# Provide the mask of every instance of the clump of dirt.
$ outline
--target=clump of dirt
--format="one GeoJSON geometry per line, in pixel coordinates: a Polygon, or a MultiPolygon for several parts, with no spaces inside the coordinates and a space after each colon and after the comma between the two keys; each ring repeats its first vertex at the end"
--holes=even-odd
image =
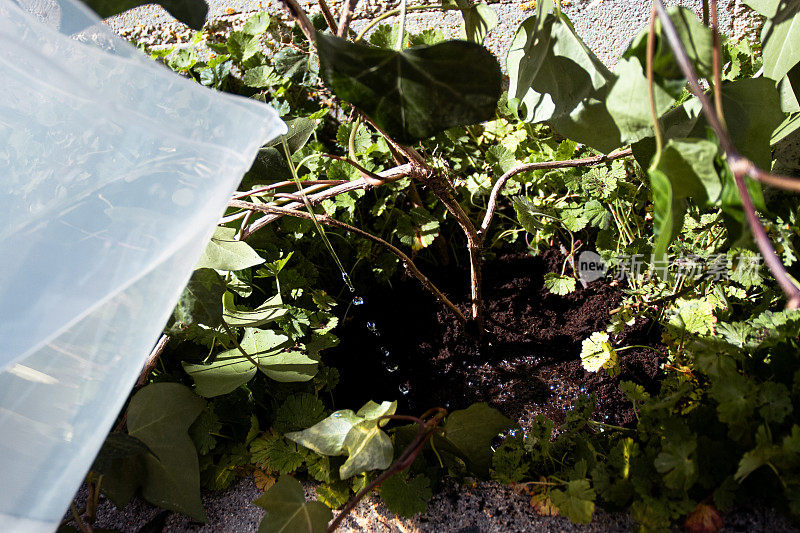
{"type": "MultiPolygon", "coordinates": [[[[597,395],[596,420],[623,425],[635,420],[630,404],[619,389],[619,380],[632,380],[653,390],[659,363],[656,351],[638,347],[620,353],[622,373],[616,377],[583,371],[579,358],[582,341],[608,325],[611,311],[621,303],[621,289],[600,279],[565,296],[550,294],[542,280],[547,272],[560,272],[564,258],[558,250],[552,249],[536,257],[521,252],[502,255],[484,267],[484,291],[487,308],[487,338],[483,346],[465,332],[461,323],[412,278],[367,294],[362,305],[351,305],[339,330],[341,345],[326,354],[326,361],[340,370],[342,378],[336,392],[337,403],[354,407],[368,400],[402,399],[398,412],[420,414],[431,407],[442,406],[452,411],[483,400],[527,428],[536,415],[543,414],[559,424],[581,393],[597,395]]],[[[467,313],[468,305],[466,272],[453,269],[433,273],[430,277],[467,313]]],[[[638,321],[615,340],[617,345],[651,344],[660,337],[650,323],[638,321]]]]}

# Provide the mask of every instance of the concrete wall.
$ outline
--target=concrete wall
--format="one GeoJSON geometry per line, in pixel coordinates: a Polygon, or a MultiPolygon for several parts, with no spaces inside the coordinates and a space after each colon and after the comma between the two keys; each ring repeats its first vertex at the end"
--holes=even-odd
{"type": "MultiPolygon", "coordinates": [[[[599,58],[609,65],[613,65],[632,37],[646,25],[649,15],[650,0],[574,0],[563,8],[573,22],[578,33],[599,58]]],[[[180,40],[182,26],[158,6],[144,6],[110,19],[108,23],[115,29],[127,35],[160,35],[162,39],[171,37],[180,40]]],[[[533,13],[527,8],[530,2],[515,0],[488,0],[499,16],[500,24],[490,33],[486,45],[503,60],[518,25],[533,13]]],[[[738,0],[720,0],[720,27],[727,34],[737,38],[743,37],[756,38],[760,23],[759,18],[738,0]]],[[[240,19],[238,14],[265,10],[277,15],[284,15],[279,0],[208,0],[210,5],[209,19],[240,19]]],[[[433,10],[422,12],[410,12],[407,18],[408,27],[417,31],[430,27],[441,27],[449,37],[458,37],[461,20],[460,12],[433,10]]],[[[355,14],[353,27],[359,29],[375,16],[397,6],[399,1],[360,0],[355,14]]],[[[688,6],[701,14],[702,0],[670,0],[667,4],[688,6]]],[[[438,4],[438,0],[409,0],[409,5],[438,4]]],[[[300,0],[313,12],[318,10],[316,0],[300,0]]],[[[334,11],[342,0],[328,1],[334,11]]]]}

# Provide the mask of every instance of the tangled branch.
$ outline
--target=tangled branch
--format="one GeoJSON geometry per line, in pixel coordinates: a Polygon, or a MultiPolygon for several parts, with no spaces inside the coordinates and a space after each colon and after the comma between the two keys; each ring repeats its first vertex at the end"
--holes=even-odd
{"type": "MultiPolygon", "coordinates": [[[[798,190],[797,180],[783,176],[773,175],[759,168],[750,160],[738,152],[723,122],[703,89],[674,25],[667,12],[662,0],[653,0],[653,6],[658,17],[661,21],[663,30],[677,62],[688,82],[690,90],[698,99],[708,123],[715,133],[726,156],[741,198],[748,223],[765,262],[783,291],[787,298],[787,309],[797,309],[800,305],[800,290],[789,275],[771,243],[762,224],[758,218],[754,205],[746,184],[745,177],[749,176],[759,181],[779,186],[791,184],[790,189],[798,190]]],[[[715,91],[720,92],[720,73],[715,71],[715,91]]],[[[712,21],[716,21],[716,2],[711,2],[712,21]]],[[[717,37],[714,54],[719,54],[719,41],[717,37]]],[[[717,32],[716,23],[711,30],[717,32]]]]}

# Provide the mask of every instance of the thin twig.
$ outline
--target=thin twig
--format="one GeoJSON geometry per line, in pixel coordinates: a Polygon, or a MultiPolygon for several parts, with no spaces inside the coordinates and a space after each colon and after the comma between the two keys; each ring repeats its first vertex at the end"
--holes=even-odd
{"type": "Polygon", "coordinates": [[[653,123],[654,132],[656,147],[656,159],[660,158],[663,146],[663,136],[659,122],[655,99],[654,67],[653,69],[655,45],[655,28],[656,14],[654,6],[651,6],[647,44],[646,69],[650,110],[653,123]]]}
{"type": "MultiPolygon", "coordinates": [[[[339,221],[326,215],[314,215],[319,223],[347,230],[370,240],[384,247],[391,253],[400,259],[406,269],[423,284],[423,286],[431,292],[463,322],[467,323],[467,318],[416,266],[410,257],[394,246],[384,240],[361,229],[339,221]]],[[[269,214],[278,214],[282,216],[292,216],[300,218],[311,219],[311,215],[306,212],[288,208],[268,205],[262,205],[238,200],[234,200],[229,203],[230,207],[253,210],[269,214]]]]}
{"type": "Polygon", "coordinates": [[[317,0],[321,11],[332,34],[337,35],[338,31],[338,26],[332,13],[326,1],[327,0],[317,0]]]}
{"type": "MultiPolygon", "coordinates": [[[[233,199],[239,199],[260,194],[276,189],[288,186],[295,186],[295,182],[292,180],[288,180],[279,182],[255,189],[252,189],[248,191],[238,191],[234,194],[233,199]]],[[[337,185],[347,182],[343,180],[303,180],[301,183],[311,185],[337,185]]]]}
{"type": "Polygon", "coordinates": [[[296,0],[280,0],[290,15],[296,22],[298,24],[308,40],[313,43],[315,42],[315,30],[313,24],[308,17],[304,10],[296,0]]]}
{"type": "Polygon", "coordinates": [[[714,81],[714,97],[715,109],[720,122],[727,132],[723,111],[722,101],[721,60],[720,40],[718,26],[718,17],[717,0],[710,0],[711,14],[712,42],[712,61],[714,81]]]}
{"type": "Polygon", "coordinates": [[[420,427],[415,437],[393,464],[377,478],[356,494],[329,525],[327,533],[335,531],[344,519],[366,495],[377,488],[390,477],[408,468],[416,459],[418,455],[433,435],[446,413],[445,409],[438,408],[429,412],[433,412],[429,420],[425,420],[427,413],[418,419],[414,417],[403,417],[391,416],[386,418],[400,418],[416,422],[420,427]]]}
{"type": "Polygon", "coordinates": [[[162,334],[148,357],[135,386],[140,387],[144,386],[150,374],[156,365],[159,358],[168,344],[170,338],[167,334],[162,334]]]}
{"type": "Polygon", "coordinates": [[[71,504],[70,508],[75,521],[78,528],[82,533],[93,533],[93,528],[88,524],[84,523],[80,515],[74,502],[74,500],[71,504]]]}
{"type": "Polygon", "coordinates": [[[339,20],[339,27],[336,35],[339,37],[346,38],[352,18],[353,12],[357,4],[358,0],[345,0],[339,20]]]}
{"type": "MultiPolygon", "coordinates": [[[[736,184],[739,191],[748,223],[766,264],[787,297],[787,308],[796,309],[800,304],[800,290],[793,282],[775,251],[757,215],[745,181],[745,175],[756,178],[768,175],[765,171],[759,170],[753,162],[739,154],[733,142],[708,99],[700,84],[699,79],[681,42],[674,25],[668,15],[662,0],[653,0],[658,15],[661,20],[663,29],[677,62],[687,79],[691,91],[701,103],[703,112],[709,124],[714,131],[727,158],[728,165],[733,173],[736,184]]],[[[717,31],[715,26],[712,31],[717,31]]]]}
{"type": "Polygon", "coordinates": [[[606,154],[579,159],[560,161],[553,161],[529,163],[517,166],[511,169],[500,177],[494,185],[490,195],[485,216],[478,233],[484,238],[494,215],[499,195],[506,182],[512,177],[523,172],[538,170],[591,166],[632,155],[632,150],[630,148],[605,155],[606,154]]]}
{"type": "MultiPolygon", "coordinates": [[[[343,183],[307,197],[312,206],[318,204],[325,200],[341,194],[357,190],[373,188],[373,184],[364,178],[359,179],[343,183]]],[[[403,177],[408,176],[412,173],[412,168],[411,164],[405,164],[377,173],[378,177],[385,182],[392,181],[403,177]]],[[[242,231],[242,239],[246,239],[255,232],[272,222],[284,216],[284,213],[272,212],[271,213],[257,220],[250,226],[242,231]]],[[[293,209],[305,206],[302,202],[294,202],[283,207],[293,209]]]]}

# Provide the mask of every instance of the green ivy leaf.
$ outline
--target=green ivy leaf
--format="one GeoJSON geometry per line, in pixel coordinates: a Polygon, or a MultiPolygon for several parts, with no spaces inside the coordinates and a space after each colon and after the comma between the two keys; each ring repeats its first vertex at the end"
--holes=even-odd
{"type": "Polygon", "coordinates": [[[185,386],[175,383],[154,383],[143,388],[134,395],[128,407],[127,424],[129,434],[143,442],[155,455],[143,456],[147,474],[146,482],[142,488],[142,496],[150,502],[163,508],[178,511],[198,520],[205,521],[206,517],[200,497],[200,479],[197,452],[188,432],[189,428],[205,407],[205,402],[185,386]]]}
{"type": "Polygon", "coordinates": [[[318,453],[329,456],[348,455],[348,459],[340,468],[340,478],[345,479],[367,470],[388,468],[391,462],[393,451],[391,440],[380,428],[386,421],[377,421],[381,416],[394,414],[397,402],[385,402],[378,404],[370,401],[355,414],[350,410],[338,411],[311,427],[302,431],[287,433],[286,437],[318,453]]]}
{"type": "MultiPolygon", "coordinates": [[[[653,135],[653,122],[650,104],[649,87],[642,65],[637,57],[622,58],[616,67],[615,72],[618,77],[611,88],[606,99],[606,104],[608,111],[620,132],[620,140],[622,144],[628,144],[653,135]]],[[[668,110],[674,102],[674,97],[666,91],[659,85],[654,85],[653,91],[657,117],[668,110]]]]}
{"type": "Polygon", "coordinates": [[[91,471],[96,473],[105,475],[112,471],[115,461],[128,458],[153,454],[147,445],[138,439],[122,432],[112,432],[106,438],[91,467],[91,471]]]}
{"type": "Polygon", "coordinates": [[[217,270],[235,271],[245,269],[263,263],[264,259],[260,257],[250,245],[243,241],[236,239],[237,229],[220,226],[216,228],[213,236],[200,258],[195,268],[211,268],[217,270]]]}
{"type": "MultiPolygon", "coordinates": [[[[673,24],[691,62],[700,77],[707,77],[713,74],[712,64],[712,33],[709,27],[703,24],[692,10],[682,7],[671,6],[667,8],[667,12],[673,24]]],[[[685,84],[685,77],[674,57],[671,47],[663,33],[661,21],[657,17],[655,25],[655,51],[653,61],[653,68],[657,84],[676,98],[685,84]]],[[[630,46],[622,57],[626,59],[635,57],[641,66],[646,64],[648,30],[646,28],[633,39],[630,46]]]]}
{"type": "Polygon", "coordinates": [[[368,419],[355,425],[348,433],[342,446],[349,457],[340,468],[340,479],[347,479],[362,472],[377,469],[384,470],[390,466],[393,456],[393,447],[389,436],[379,428],[378,422],[368,419]]]}
{"type": "Polygon", "coordinates": [[[595,508],[595,492],[591,487],[587,479],[580,479],[567,482],[566,490],[555,489],[550,491],[550,498],[552,502],[558,509],[561,513],[573,522],[581,524],[587,524],[591,522],[591,518],[595,508]]]}
{"type": "Polygon", "coordinates": [[[221,324],[222,318],[222,297],[225,291],[225,286],[224,282],[214,269],[207,268],[201,268],[194,271],[186,287],[180,296],[173,314],[175,320],[178,325],[191,325],[202,324],[209,327],[215,327],[221,324]]]}
{"type": "Polygon", "coordinates": [[[718,150],[717,145],[705,139],[670,139],[666,144],[656,165],[650,168],[649,173],[653,197],[656,240],[653,253],[655,257],[663,257],[669,245],[677,235],[682,227],[685,210],[683,198],[692,198],[702,205],[713,204],[719,201],[722,193],[722,184],[715,167],[714,163],[718,150]]]}
{"type": "Polygon", "coordinates": [[[462,39],[479,44],[483,44],[488,33],[498,25],[498,17],[495,11],[489,5],[484,2],[480,3],[473,5],[468,9],[461,11],[463,17],[463,21],[461,35],[462,39]]]}
{"type": "Polygon", "coordinates": [[[107,18],[142,5],[156,3],[160,5],[175,18],[195,30],[200,30],[205,23],[208,10],[207,2],[203,0],[163,0],[155,2],[151,0],[82,0],[102,18],[107,18]]]}
{"type": "Polygon", "coordinates": [[[264,509],[266,513],[259,526],[259,533],[278,533],[295,532],[324,533],[332,516],[331,509],[318,502],[306,502],[303,488],[299,481],[287,476],[282,476],[266,493],[252,503],[264,509]]]}
{"type": "Polygon", "coordinates": [[[764,75],[776,81],[782,79],[800,60],[800,7],[800,0],[790,0],[786,2],[777,2],[771,3],[774,8],[774,13],[764,24],[761,35],[764,75]]]}
{"type": "Polygon", "coordinates": [[[270,330],[247,328],[240,345],[251,358],[245,357],[237,348],[220,353],[210,365],[183,363],[183,368],[194,379],[197,394],[206,397],[213,397],[231,392],[251,379],[258,370],[279,382],[299,382],[311,380],[317,371],[318,362],[301,353],[292,351],[283,351],[290,341],[288,337],[270,330]],[[255,365],[251,359],[255,360],[259,365],[255,365]]]}
{"type": "Polygon", "coordinates": [[[400,51],[375,48],[367,45],[352,43],[337,37],[319,33],[317,37],[317,49],[319,53],[322,77],[336,95],[366,112],[377,124],[399,142],[409,144],[453,126],[471,124],[487,120],[493,116],[501,91],[501,73],[498,63],[486,49],[476,44],[460,41],[450,41],[431,46],[420,46],[400,51]]]}
{"type": "Polygon", "coordinates": [[[424,474],[420,474],[409,480],[404,472],[400,472],[382,483],[379,490],[381,497],[389,510],[396,515],[409,518],[427,510],[428,501],[432,496],[430,481],[424,474]]]}
{"type": "Polygon", "coordinates": [[[281,295],[278,294],[268,299],[254,310],[250,311],[237,308],[234,302],[234,295],[230,292],[226,292],[223,296],[223,317],[227,324],[233,327],[251,327],[262,326],[283,316],[287,311],[282,301],[281,295]]]}
{"type": "Polygon", "coordinates": [[[492,453],[491,442],[501,432],[514,426],[512,421],[485,403],[475,403],[466,409],[454,411],[448,416],[444,426],[445,432],[445,439],[454,446],[473,472],[480,475],[488,476],[492,453]]]}
{"type": "Polygon", "coordinates": [[[534,123],[549,121],[558,132],[570,139],[587,144],[603,152],[608,152],[621,145],[620,133],[604,103],[614,76],[590,50],[575,32],[570,20],[560,11],[544,14],[545,6],[540,9],[541,15],[527,18],[519,28],[511,44],[506,63],[510,79],[508,94],[510,99],[518,99],[524,107],[523,120],[534,123]]]}

